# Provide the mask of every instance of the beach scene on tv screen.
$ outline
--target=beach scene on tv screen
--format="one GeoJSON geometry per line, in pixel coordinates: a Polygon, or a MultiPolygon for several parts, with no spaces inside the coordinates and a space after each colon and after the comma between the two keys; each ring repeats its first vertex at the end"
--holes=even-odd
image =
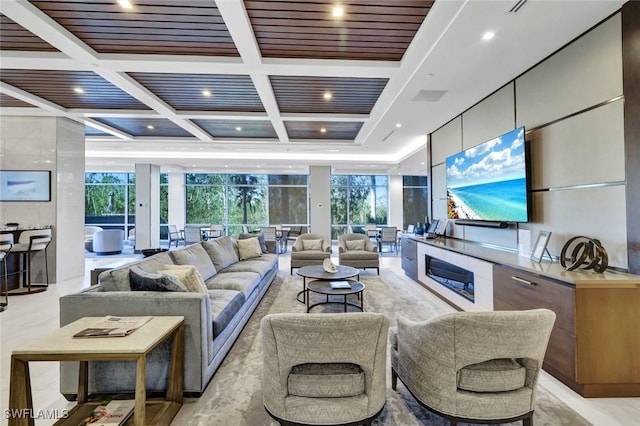
{"type": "Polygon", "coordinates": [[[524,128],[519,128],[446,159],[446,170],[448,217],[454,219],[467,219],[518,222],[528,221],[527,208],[527,191],[524,128]]]}

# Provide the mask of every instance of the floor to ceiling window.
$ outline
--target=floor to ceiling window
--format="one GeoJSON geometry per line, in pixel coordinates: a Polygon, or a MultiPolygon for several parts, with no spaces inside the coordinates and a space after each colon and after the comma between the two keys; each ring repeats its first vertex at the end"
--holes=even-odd
{"type": "Polygon", "coordinates": [[[389,179],[387,175],[332,175],[331,182],[332,240],[349,231],[349,227],[354,232],[364,232],[364,225],[369,224],[386,225],[388,221],[389,201],[389,179]]]}
{"type": "Polygon", "coordinates": [[[403,229],[406,229],[409,224],[417,225],[418,223],[423,224],[428,221],[428,183],[427,176],[403,176],[403,229]]]}
{"type": "Polygon", "coordinates": [[[225,224],[227,234],[236,234],[242,232],[242,226],[246,225],[250,230],[270,224],[297,225],[306,225],[308,221],[308,177],[304,175],[267,175],[245,174],[194,174],[186,174],[186,223],[196,225],[225,224]]]}
{"type": "MultiPolygon", "coordinates": [[[[91,172],[86,172],[85,177],[85,225],[99,226],[104,229],[123,229],[126,236],[135,226],[135,207],[136,203],[135,186],[135,173],[91,172]]],[[[168,179],[166,174],[160,174],[160,239],[167,239],[168,197],[168,179]]]]}

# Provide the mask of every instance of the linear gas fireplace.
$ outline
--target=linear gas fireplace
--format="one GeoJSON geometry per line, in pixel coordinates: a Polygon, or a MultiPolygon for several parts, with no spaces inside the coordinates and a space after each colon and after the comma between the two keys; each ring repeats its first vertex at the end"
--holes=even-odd
{"type": "Polygon", "coordinates": [[[425,261],[426,275],[435,281],[458,294],[468,300],[474,303],[474,273],[470,271],[437,258],[425,254],[425,261]]]}

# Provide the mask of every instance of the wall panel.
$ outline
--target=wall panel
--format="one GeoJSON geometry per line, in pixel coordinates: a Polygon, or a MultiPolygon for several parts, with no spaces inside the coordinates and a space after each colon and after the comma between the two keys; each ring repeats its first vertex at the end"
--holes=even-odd
{"type": "Polygon", "coordinates": [[[553,232],[548,248],[553,256],[558,256],[564,243],[571,237],[581,235],[599,239],[607,251],[609,258],[609,265],[627,269],[628,264],[627,257],[626,230],[626,215],[625,188],[623,184],[613,186],[540,192],[534,193],[534,223],[529,226],[532,230],[531,239],[534,243],[539,230],[543,229],[553,232]]]}
{"type": "Polygon", "coordinates": [[[532,190],[579,185],[624,181],[625,177],[624,156],[624,101],[620,100],[559,122],[527,134],[527,138],[531,143],[532,165],[532,190]]]}
{"type": "Polygon", "coordinates": [[[492,139],[506,132],[514,129],[515,119],[514,82],[512,82],[507,85],[469,110],[463,113],[462,117],[463,143],[463,149],[471,148],[479,144],[492,139]]]}
{"type": "Polygon", "coordinates": [[[431,145],[432,165],[437,165],[444,162],[446,158],[461,151],[462,151],[462,120],[460,115],[432,134],[431,145]]]}
{"type": "Polygon", "coordinates": [[[623,91],[622,82],[621,14],[617,14],[526,73],[516,80],[516,114],[518,126],[523,125],[529,128],[536,127],[593,106],[621,95],[623,91]]]}

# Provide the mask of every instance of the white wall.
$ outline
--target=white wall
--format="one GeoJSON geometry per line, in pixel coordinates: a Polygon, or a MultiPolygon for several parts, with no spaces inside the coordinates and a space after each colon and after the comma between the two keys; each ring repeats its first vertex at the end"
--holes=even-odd
{"type": "MultiPolygon", "coordinates": [[[[0,202],[0,223],[15,222],[25,226],[42,224],[53,225],[53,240],[48,249],[49,282],[57,282],[84,275],[84,175],[85,171],[84,140],[84,125],[64,118],[45,117],[0,116],[0,168],[11,170],[50,170],[52,173],[51,202],[0,202]]],[[[44,277],[43,267],[35,271],[34,282],[41,282],[44,277]]]]}

